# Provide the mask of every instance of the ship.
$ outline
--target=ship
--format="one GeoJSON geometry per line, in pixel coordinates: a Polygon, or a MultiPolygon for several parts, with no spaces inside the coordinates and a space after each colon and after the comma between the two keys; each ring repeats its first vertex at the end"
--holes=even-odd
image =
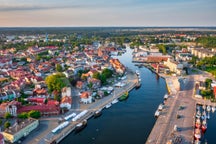
{"type": "Polygon", "coordinates": [[[100,110],[95,111],[94,116],[94,118],[100,117],[102,114],[102,109],[98,109],[100,110]]]}
{"type": "Polygon", "coordinates": [[[87,120],[86,119],[76,125],[75,132],[76,133],[80,132],[81,130],[85,128],[87,124],[87,120]]]}
{"type": "Polygon", "coordinates": [[[201,129],[204,134],[207,129],[207,124],[206,120],[203,120],[201,128],[201,129]]]}
{"type": "Polygon", "coordinates": [[[127,99],[129,95],[128,91],[127,93],[126,91],[122,96],[117,99],[120,101],[122,101],[127,99]]]}
{"type": "Polygon", "coordinates": [[[198,140],[201,138],[201,130],[197,128],[196,127],[194,134],[195,139],[198,140]]]}

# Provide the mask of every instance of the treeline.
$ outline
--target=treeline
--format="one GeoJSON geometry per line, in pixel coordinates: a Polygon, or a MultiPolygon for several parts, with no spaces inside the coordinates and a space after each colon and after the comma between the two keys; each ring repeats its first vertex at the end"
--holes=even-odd
{"type": "Polygon", "coordinates": [[[197,44],[201,44],[203,47],[207,47],[210,48],[208,47],[212,48],[216,48],[216,37],[199,37],[201,38],[197,38],[196,41],[197,44]]]}
{"type": "Polygon", "coordinates": [[[197,67],[203,70],[205,70],[211,73],[216,77],[216,56],[212,56],[214,57],[207,57],[201,60],[197,63],[197,67]]]}

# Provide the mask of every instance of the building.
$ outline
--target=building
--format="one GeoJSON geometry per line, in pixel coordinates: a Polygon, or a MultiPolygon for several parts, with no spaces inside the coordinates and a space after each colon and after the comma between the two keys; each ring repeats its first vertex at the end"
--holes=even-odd
{"type": "Polygon", "coordinates": [[[179,75],[184,74],[183,68],[183,64],[177,63],[179,62],[174,61],[169,58],[167,61],[164,61],[164,65],[168,67],[172,73],[173,72],[174,72],[179,75]]]}
{"type": "Polygon", "coordinates": [[[31,119],[26,119],[21,122],[17,123],[16,123],[11,127],[10,127],[3,132],[2,133],[6,141],[7,141],[11,143],[17,142],[20,138],[27,136],[30,132],[37,128],[39,124],[39,120],[34,119],[30,118],[31,119]]]}
{"type": "Polygon", "coordinates": [[[0,144],[5,144],[4,139],[4,137],[2,133],[0,133],[0,144]]]}
{"type": "Polygon", "coordinates": [[[65,108],[69,110],[70,109],[71,109],[72,100],[71,96],[66,96],[62,97],[61,101],[60,108],[65,108]]]}
{"type": "Polygon", "coordinates": [[[191,54],[195,56],[196,56],[201,59],[207,57],[212,57],[216,55],[215,51],[213,48],[212,50],[204,48],[192,48],[191,50],[191,54]]]}
{"type": "Polygon", "coordinates": [[[86,91],[82,93],[80,97],[82,99],[80,101],[85,104],[92,103],[92,97],[90,92],[86,91]]]}
{"type": "Polygon", "coordinates": [[[12,101],[10,102],[6,102],[1,104],[0,107],[0,116],[4,116],[5,113],[9,113],[13,116],[17,116],[17,110],[20,106],[21,108],[21,103],[16,101],[12,101]]]}

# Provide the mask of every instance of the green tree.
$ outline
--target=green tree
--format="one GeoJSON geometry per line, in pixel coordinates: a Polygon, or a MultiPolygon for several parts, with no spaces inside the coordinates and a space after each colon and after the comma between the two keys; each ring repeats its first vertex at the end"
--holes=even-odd
{"type": "Polygon", "coordinates": [[[101,73],[97,72],[95,73],[94,73],[92,77],[96,79],[100,79],[100,74],[101,73]]]}
{"type": "Polygon", "coordinates": [[[2,119],[0,119],[0,127],[2,124],[2,119]]]}
{"type": "Polygon", "coordinates": [[[158,44],[157,47],[158,47],[160,52],[164,54],[168,54],[167,53],[166,47],[162,44],[158,44]]]}
{"type": "Polygon", "coordinates": [[[24,112],[21,113],[16,116],[21,119],[25,119],[28,118],[28,113],[24,112]]]}
{"type": "Polygon", "coordinates": [[[206,89],[210,89],[211,87],[212,80],[210,79],[206,79],[205,82],[206,89]]]}
{"type": "Polygon", "coordinates": [[[60,92],[62,88],[66,86],[65,79],[66,81],[66,78],[64,74],[60,73],[54,75],[50,75],[45,78],[45,83],[46,83],[48,87],[48,90],[50,93],[54,90],[58,90],[56,91],[60,92]]]}
{"type": "Polygon", "coordinates": [[[56,71],[58,72],[62,72],[63,70],[62,66],[60,64],[56,64],[56,71]]]}
{"type": "Polygon", "coordinates": [[[39,111],[31,110],[32,111],[28,112],[28,117],[35,118],[37,119],[41,117],[41,115],[39,111]]]}
{"type": "Polygon", "coordinates": [[[102,71],[102,75],[103,75],[107,78],[108,78],[112,77],[113,71],[109,69],[105,68],[107,69],[105,69],[102,71]]]}
{"type": "Polygon", "coordinates": [[[12,115],[10,113],[6,112],[4,116],[5,119],[8,119],[12,117],[12,115]]]}
{"type": "Polygon", "coordinates": [[[4,123],[4,127],[5,129],[10,127],[11,126],[10,122],[7,121],[4,123]]]}

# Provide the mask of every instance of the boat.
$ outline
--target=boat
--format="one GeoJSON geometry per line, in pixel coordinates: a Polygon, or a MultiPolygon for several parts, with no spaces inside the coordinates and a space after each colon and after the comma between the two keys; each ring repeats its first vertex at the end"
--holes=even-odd
{"type": "Polygon", "coordinates": [[[110,103],[108,103],[105,107],[106,109],[110,108],[112,104],[110,103]]]}
{"type": "Polygon", "coordinates": [[[139,78],[138,81],[141,82],[141,78],[139,78]]]}
{"type": "Polygon", "coordinates": [[[215,107],[213,105],[212,107],[212,113],[216,112],[215,111],[215,107]]]}
{"type": "Polygon", "coordinates": [[[206,120],[203,120],[202,124],[201,129],[203,133],[207,130],[207,124],[206,120]]]}
{"type": "Polygon", "coordinates": [[[210,114],[209,111],[206,117],[208,119],[210,119],[210,114]]]}
{"type": "Polygon", "coordinates": [[[202,107],[204,111],[206,108],[206,106],[204,105],[202,107]]]}
{"type": "Polygon", "coordinates": [[[196,108],[198,112],[199,110],[200,112],[200,106],[198,104],[196,108]]]}
{"type": "Polygon", "coordinates": [[[164,96],[164,100],[167,100],[168,98],[168,94],[165,94],[164,96]]]}
{"type": "Polygon", "coordinates": [[[201,117],[203,121],[205,118],[206,120],[206,112],[204,110],[201,117]]]}
{"type": "Polygon", "coordinates": [[[211,108],[209,104],[207,107],[207,111],[210,112],[211,110],[211,108]]]}
{"type": "Polygon", "coordinates": [[[200,118],[201,116],[201,112],[199,111],[197,111],[196,116],[196,118],[200,118]]]}
{"type": "Polygon", "coordinates": [[[201,123],[200,119],[196,119],[195,126],[196,128],[200,128],[201,127],[201,123]]]}
{"type": "Polygon", "coordinates": [[[75,132],[78,133],[79,132],[86,127],[87,123],[87,120],[86,119],[76,125],[75,132]]]}
{"type": "Polygon", "coordinates": [[[138,70],[136,70],[136,73],[139,77],[140,74],[138,70]]]}
{"type": "Polygon", "coordinates": [[[114,104],[118,102],[118,99],[115,99],[110,103],[114,104]]]}
{"type": "Polygon", "coordinates": [[[102,109],[98,109],[100,110],[95,111],[94,116],[94,118],[100,117],[102,114],[102,109]]]}
{"type": "Polygon", "coordinates": [[[194,144],[201,144],[201,141],[200,140],[196,140],[195,139],[194,144]]]}
{"type": "Polygon", "coordinates": [[[201,130],[197,128],[196,127],[194,134],[195,139],[198,140],[201,138],[201,130]]]}
{"type": "Polygon", "coordinates": [[[120,101],[122,101],[127,99],[129,95],[128,91],[127,93],[126,91],[122,96],[117,99],[120,101]]]}
{"type": "Polygon", "coordinates": [[[161,104],[158,106],[158,110],[161,111],[162,111],[162,110],[164,106],[165,105],[161,104]]]}
{"type": "Polygon", "coordinates": [[[160,115],[160,113],[157,109],[155,113],[156,114],[154,114],[156,118],[160,115]]]}
{"type": "Polygon", "coordinates": [[[138,82],[135,87],[137,89],[139,89],[141,86],[141,82],[138,82]]]}

